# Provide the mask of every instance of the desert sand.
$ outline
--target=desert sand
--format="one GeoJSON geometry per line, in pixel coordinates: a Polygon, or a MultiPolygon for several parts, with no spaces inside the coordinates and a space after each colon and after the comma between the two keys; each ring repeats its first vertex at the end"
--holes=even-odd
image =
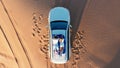
{"type": "Polygon", "coordinates": [[[119,66],[120,60],[120,41],[119,43],[120,37],[120,10],[119,5],[120,7],[120,1],[118,0],[0,0],[0,52],[0,68],[120,68],[120,64],[119,66]],[[48,26],[48,14],[50,9],[57,6],[67,7],[70,11],[71,17],[71,23],[72,27],[71,32],[71,43],[72,49],[71,47],[72,54],[70,59],[66,64],[62,64],[60,65],[51,63],[48,54],[48,50],[49,42],[48,44],[49,38],[49,30],[47,26],[48,26]]]}

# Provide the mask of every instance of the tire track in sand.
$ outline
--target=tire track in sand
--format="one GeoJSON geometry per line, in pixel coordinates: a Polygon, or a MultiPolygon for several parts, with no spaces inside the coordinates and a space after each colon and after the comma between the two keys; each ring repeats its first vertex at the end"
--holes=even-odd
{"type": "MultiPolygon", "coordinates": [[[[33,67],[31,63],[31,61],[29,57],[26,49],[23,44],[21,39],[14,25],[9,13],[8,13],[7,9],[2,0],[0,1],[3,6],[4,9],[6,13],[7,14],[10,21],[14,29],[18,39],[24,51],[28,61],[30,66],[30,68],[34,68],[33,67]]],[[[17,59],[16,60],[18,63],[17,59]]]]}
{"type": "MultiPolygon", "coordinates": [[[[17,64],[19,68],[20,68],[19,63],[19,61],[17,61],[17,57],[15,55],[13,51],[9,41],[8,42],[7,36],[6,36],[4,31],[2,27],[1,26],[0,24],[0,29],[2,32],[6,40],[7,44],[8,44],[11,51],[17,64]]],[[[4,54],[0,53],[0,55],[4,56],[5,57],[9,57],[10,59],[10,57],[4,54]]]]}

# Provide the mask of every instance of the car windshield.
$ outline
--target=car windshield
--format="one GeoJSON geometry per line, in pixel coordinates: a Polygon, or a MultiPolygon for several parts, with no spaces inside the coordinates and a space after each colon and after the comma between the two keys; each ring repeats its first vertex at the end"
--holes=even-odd
{"type": "Polygon", "coordinates": [[[50,25],[51,26],[51,30],[61,29],[66,30],[67,26],[67,21],[52,21],[50,25]]]}

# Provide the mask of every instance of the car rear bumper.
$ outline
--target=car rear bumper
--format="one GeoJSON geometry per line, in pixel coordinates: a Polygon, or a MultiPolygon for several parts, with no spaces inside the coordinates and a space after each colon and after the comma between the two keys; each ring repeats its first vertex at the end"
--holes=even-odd
{"type": "Polygon", "coordinates": [[[51,62],[57,64],[63,64],[67,62],[67,60],[53,60],[52,58],[51,62]]]}

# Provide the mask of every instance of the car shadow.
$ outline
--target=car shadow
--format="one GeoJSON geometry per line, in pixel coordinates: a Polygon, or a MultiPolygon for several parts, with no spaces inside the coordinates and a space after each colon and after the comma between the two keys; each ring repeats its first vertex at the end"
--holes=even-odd
{"type": "Polygon", "coordinates": [[[65,8],[69,9],[70,12],[71,22],[70,22],[72,26],[72,31],[71,38],[71,42],[73,42],[75,35],[80,25],[80,23],[84,9],[87,2],[87,0],[56,0],[55,3],[54,7],[61,6],[61,7],[65,7],[65,8]]]}

